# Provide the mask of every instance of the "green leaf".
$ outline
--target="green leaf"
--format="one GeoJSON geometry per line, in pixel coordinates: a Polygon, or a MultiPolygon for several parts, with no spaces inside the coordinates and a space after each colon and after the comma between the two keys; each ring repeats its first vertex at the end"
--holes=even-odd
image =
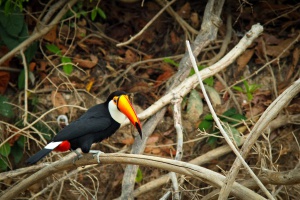
{"type": "Polygon", "coordinates": [[[8,166],[8,163],[6,158],[2,158],[0,155],[0,171],[6,171],[8,166]]]}
{"type": "Polygon", "coordinates": [[[139,167],[138,169],[135,181],[136,182],[138,183],[142,181],[143,177],[142,171],[141,171],[139,167]]]}
{"type": "Polygon", "coordinates": [[[253,84],[249,85],[249,92],[253,93],[254,92],[261,87],[260,85],[256,84],[253,84]]]}
{"type": "Polygon", "coordinates": [[[237,114],[237,110],[235,108],[231,108],[229,109],[222,114],[223,115],[229,117],[233,116],[233,115],[237,114]]]}
{"type": "Polygon", "coordinates": [[[106,19],[107,18],[105,13],[101,8],[97,8],[97,11],[100,16],[104,19],[106,19]]]}
{"type": "Polygon", "coordinates": [[[233,90],[234,89],[240,92],[244,92],[242,88],[238,86],[233,86],[233,90]]]}
{"type": "MultiPolygon", "coordinates": [[[[0,36],[5,45],[11,50],[13,49],[29,37],[29,35],[27,25],[24,20],[24,17],[21,11],[16,9],[18,5],[19,7],[23,5],[20,3],[17,5],[13,4],[15,5],[13,7],[9,8],[11,13],[8,15],[3,12],[1,12],[2,9],[0,8],[0,36]]],[[[25,52],[25,56],[28,64],[31,61],[35,54],[37,49],[37,44],[35,41],[25,52]]],[[[11,1],[6,1],[9,2],[11,1]]]]}
{"type": "Polygon", "coordinates": [[[68,75],[70,75],[72,73],[73,69],[72,60],[68,57],[63,56],[61,59],[62,63],[64,64],[63,67],[63,71],[68,75]]]}
{"type": "MultiPolygon", "coordinates": [[[[201,71],[203,69],[207,67],[208,66],[200,65],[198,67],[198,71],[201,71]]],[[[194,68],[191,68],[190,75],[191,76],[195,74],[195,72],[194,68]]]]}
{"type": "Polygon", "coordinates": [[[179,67],[179,63],[178,63],[173,60],[169,58],[165,58],[162,60],[166,63],[170,64],[174,66],[179,67]]]}
{"type": "Polygon", "coordinates": [[[23,148],[19,147],[21,146],[15,145],[11,148],[11,153],[13,157],[16,164],[18,164],[21,160],[23,156],[23,148]]]}
{"type": "Polygon", "coordinates": [[[17,141],[17,145],[22,148],[24,148],[25,143],[26,139],[22,134],[17,141]]]}
{"type": "MultiPolygon", "coordinates": [[[[4,12],[0,12],[0,24],[4,27],[6,32],[11,36],[16,37],[20,36],[20,34],[22,31],[24,23],[26,25],[24,21],[24,15],[18,10],[13,8],[11,11],[11,13],[9,15],[4,12]]],[[[9,1],[6,2],[4,10],[6,11],[8,8],[6,7],[8,2],[11,2],[9,1]]],[[[3,38],[2,38],[3,40],[5,39],[3,38]]]]}
{"type": "Polygon", "coordinates": [[[208,78],[207,78],[202,81],[207,85],[211,87],[214,85],[214,80],[213,76],[208,78]]]}
{"type": "MultiPolygon", "coordinates": [[[[218,139],[218,137],[210,136],[208,139],[207,143],[211,146],[215,146],[218,139]]],[[[217,133],[215,132],[211,134],[217,135],[217,133]]]]}
{"type": "Polygon", "coordinates": [[[199,124],[198,128],[202,131],[206,131],[207,132],[211,130],[213,126],[213,121],[207,120],[201,120],[203,121],[199,124]]]}
{"type": "Polygon", "coordinates": [[[43,136],[46,140],[51,140],[53,135],[52,136],[52,132],[47,126],[40,122],[36,122],[38,123],[34,124],[34,126],[37,130],[41,132],[43,136]]]}
{"type": "Polygon", "coordinates": [[[246,92],[249,92],[249,85],[247,81],[243,81],[244,87],[245,85],[246,92]]]}
{"type": "Polygon", "coordinates": [[[204,116],[205,121],[206,120],[210,120],[213,121],[214,120],[212,114],[208,114],[204,116]]]}
{"type": "MultiPolygon", "coordinates": [[[[237,114],[232,115],[231,118],[232,118],[239,121],[246,120],[247,118],[243,115],[237,113],[237,114]]],[[[230,124],[235,124],[239,122],[234,121],[230,124]]]]}
{"type": "Polygon", "coordinates": [[[8,98],[1,95],[0,96],[0,115],[2,115],[2,116],[10,118],[14,116],[14,113],[11,105],[6,102],[8,102],[8,98]]]}
{"type": "Polygon", "coordinates": [[[8,14],[11,10],[11,0],[7,0],[4,7],[5,14],[8,15],[8,14]]]}
{"type": "Polygon", "coordinates": [[[36,54],[38,48],[38,44],[37,42],[33,42],[26,50],[24,53],[26,58],[27,63],[30,63],[32,59],[33,59],[36,54]]]}
{"type": "Polygon", "coordinates": [[[25,71],[26,70],[22,69],[18,77],[18,88],[19,90],[23,90],[25,86],[25,71]]]}
{"type": "Polygon", "coordinates": [[[248,101],[251,101],[253,99],[253,95],[249,92],[246,93],[246,94],[248,101]]]}
{"type": "Polygon", "coordinates": [[[61,50],[55,45],[53,44],[47,44],[46,47],[49,51],[57,55],[62,56],[61,50]]]}
{"type": "Polygon", "coordinates": [[[10,144],[7,142],[3,144],[0,148],[0,154],[5,157],[8,157],[9,153],[10,155],[11,149],[10,144]]]}
{"type": "Polygon", "coordinates": [[[94,21],[97,15],[97,8],[99,7],[96,7],[92,10],[91,15],[91,20],[94,21]]]}

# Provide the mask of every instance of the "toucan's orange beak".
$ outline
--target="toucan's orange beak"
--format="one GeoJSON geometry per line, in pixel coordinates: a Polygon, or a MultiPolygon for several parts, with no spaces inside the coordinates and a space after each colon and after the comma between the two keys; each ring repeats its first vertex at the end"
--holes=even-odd
{"type": "Polygon", "coordinates": [[[141,138],[142,138],[142,129],[140,121],[138,118],[136,113],[134,109],[133,108],[132,104],[131,104],[127,95],[120,95],[117,102],[117,108],[124,114],[125,114],[130,121],[137,129],[141,138]]]}

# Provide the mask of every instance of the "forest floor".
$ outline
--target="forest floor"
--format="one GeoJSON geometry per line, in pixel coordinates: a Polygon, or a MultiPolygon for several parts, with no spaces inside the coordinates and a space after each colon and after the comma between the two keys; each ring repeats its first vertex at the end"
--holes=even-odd
{"type": "MultiPolygon", "coordinates": [[[[28,65],[29,77],[25,76],[22,54],[17,54],[0,65],[0,89],[1,133],[0,141],[1,171],[4,172],[26,167],[25,160],[44,146],[60,128],[57,122],[58,115],[67,115],[69,121],[75,120],[87,109],[93,105],[103,102],[110,93],[118,89],[130,92],[137,113],[141,113],[164,95],[186,50],[185,40],[194,41],[200,29],[206,4],[198,1],[178,0],[171,6],[177,17],[165,11],[135,38],[135,37],[162,8],[158,1],[149,1],[130,3],[119,1],[101,1],[96,11],[92,11],[97,2],[78,3],[66,14],[58,25],[36,41],[36,48],[28,65]],[[186,21],[190,28],[183,26],[180,20],[186,21]],[[132,41],[122,44],[133,37],[132,41]]],[[[231,50],[254,24],[260,23],[265,28],[263,32],[238,59],[217,75],[205,80],[215,109],[222,121],[230,125],[235,142],[239,145],[243,143],[240,134],[247,135],[253,126],[271,103],[295,81],[300,78],[300,61],[300,2],[289,0],[272,0],[270,1],[226,1],[221,15],[222,23],[219,28],[216,40],[201,51],[197,58],[200,69],[207,68],[219,60],[213,60],[220,52],[224,55],[231,50]],[[228,88],[233,92],[234,98],[228,92],[228,88]],[[224,46],[226,38],[230,41],[224,46]]],[[[19,199],[30,198],[34,196],[38,199],[90,199],[94,196],[98,199],[114,199],[121,195],[123,174],[126,165],[101,165],[83,170],[72,176],[49,187],[43,193],[38,193],[55,180],[67,175],[70,171],[54,175],[32,186],[19,195],[19,199]]],[[[291,170],[299,166],[299,124],[300,98],[298,94],[278,115],[278,127],[269,132],[264,133],[255,144],[246,160],[256,174],[260,174],[263,168],[278,172],[291,170]]],[[[182,100],[182,123],[184,131],[183,160],[187,162],[226,144],[211,119],[207,105],[200,88],[196,88],[182,100]]],[[[144,154],[170,158],[176,157],[176,131],[174,127],[172,105],[169,105],[164,117],[148,140],[144,154]]],[[[121,151],[130,153],[130,148],[134,141],[132,126],[124,126],[116,134],[94,147],[107,153],[121,151]]],[[[200,199],[215,189],[211,186],[193,177],[180,177],[184,180],[179,184],[183,199],[200,199]]],[[[229,171],[236,156],[229,152],[200,165],[224,175],[229,171]]],[[[279,199],[297,199],[300,195],[300,180],[290,185],[269,185],[268,189],[279,199]]],[[[24,22],[32,34],[44,6],[31,0],[24,5],[25,15],[24,22]]],[[[168,173],[167,171],[146,167],[140,167],[140,175],[137,179],[135,189],[168,173]]],[[[137,199],[158,199],[173,187],[169,183],[141,194],[137,199]]],[[[29,175],[32,171],[25,175],[17,176],[0,181],[0,190],[4,191],[29,175]]],[[[243,167],[239,173],[237,181],[242,182],[251,178],[243,167]]],[[[9,52],[10,48],[2,42],[0,46],[0,58],[9,52]]],[[[42,161],[55,161],[66,154],[53,154],[42,161]]],[[[263,194],[258,187],[253,187],[256,192],[263,194]]]]}

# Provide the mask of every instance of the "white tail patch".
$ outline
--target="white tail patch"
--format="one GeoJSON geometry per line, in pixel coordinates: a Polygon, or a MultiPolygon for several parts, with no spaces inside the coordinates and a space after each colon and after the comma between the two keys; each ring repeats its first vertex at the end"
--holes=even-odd
{"type": "Polygon", "coordinates": [[[58,141],[60,142],[52,142],[48,144],[43,148],[47,149],[52,149],[53,150],[54,149],[62,143],[62,141],[58,141]]]}

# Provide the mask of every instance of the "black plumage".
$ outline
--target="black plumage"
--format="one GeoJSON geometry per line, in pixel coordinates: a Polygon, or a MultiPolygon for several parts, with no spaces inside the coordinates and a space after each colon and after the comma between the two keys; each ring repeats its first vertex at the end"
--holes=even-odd
{"type": "Polygon", "coordinates": [[[80,147],[83,153],[89,153],[92,143],[100,142],[105,139],[109,137],[117,131],[120,127],[120,121],[124,120],[126,115],[130,119],[131,123],[135,126],[142,137],[141,126],[139,119],[138,119],[134,110],[131,105],[127,96],[125,92],[121,91],[116,91],[109,95],[107,99],[104,103],[96,105],[87,110],[81,117],[71,123],[59,132],[47,146],[43,149],[31,157],[26,161],[29,164],[33,164],[37,162],[48,154],[53,150],[65,142],[67,142],[67,148],[70,148],[70,150],[75,150],[80,147]],[[114,117],[110,116],[113,112],[114,117]],[[111,110],[108,109],[112,106],[111,110]]]}

